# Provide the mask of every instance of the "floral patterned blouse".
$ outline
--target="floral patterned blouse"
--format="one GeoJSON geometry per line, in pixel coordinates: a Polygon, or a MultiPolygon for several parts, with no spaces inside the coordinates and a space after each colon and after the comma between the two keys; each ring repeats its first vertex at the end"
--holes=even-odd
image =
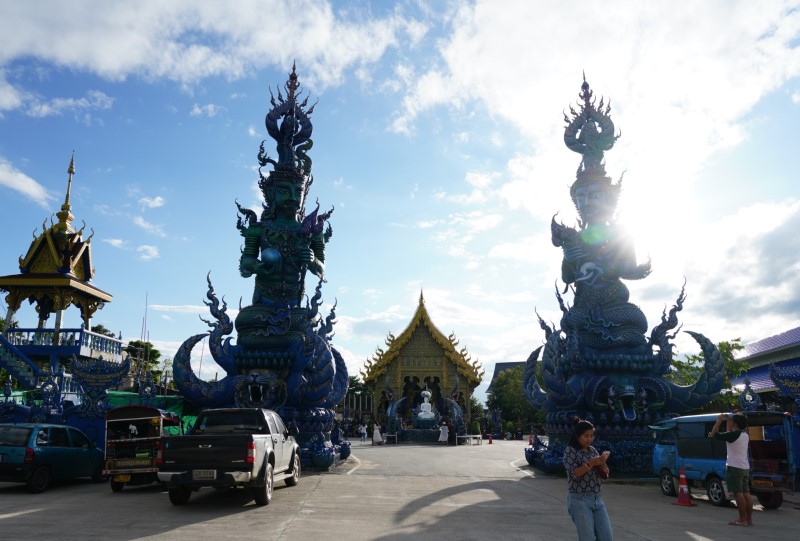
{"type": "Polygon", "coordinates": [[[588,462],[591,458],[599,456],[598,452],[594,447],[590,446],[588,452],[577,449],[567,444],[563,458],[563,463],[567,473],[568,479],[568,491],[571,493],[600,493],[602,486],[602,482],[596,470],[592,468],[585,475],[578,477],[574,477],[574,470],[588,462]]]}

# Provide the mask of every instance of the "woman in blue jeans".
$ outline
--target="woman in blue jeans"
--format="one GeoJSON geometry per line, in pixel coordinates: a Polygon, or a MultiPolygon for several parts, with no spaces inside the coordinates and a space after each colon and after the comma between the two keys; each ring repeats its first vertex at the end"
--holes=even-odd
{"type": "Polygon", "coordinates": [[[594,426],[586,420],[574,419],[573,424],[573,432],[563,457],[563,461],[568,477],[568,494],[567,501],[569,513],[577,529],[579,541],[611,541],[613,537],[611,525],[602,497],[602,478],[607,477],[608,471],[606,463],[608,452],[601,455],[592,445],[594,438],[594,426]]]}

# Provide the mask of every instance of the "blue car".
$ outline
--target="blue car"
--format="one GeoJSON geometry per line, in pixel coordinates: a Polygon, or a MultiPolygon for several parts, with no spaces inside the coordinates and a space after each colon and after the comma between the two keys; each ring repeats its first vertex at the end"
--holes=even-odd
{"type": "Polygon", "coordinates": [[[24,424],[0,424],[0,481],[26,483],[30,493],[40,493],[47,489],[53,481],[86,477],[96,481],[105,480],[102,475],[103,451],[95,447],[84,433],[76,428],[62,425],[26,423],[24,424]]]}

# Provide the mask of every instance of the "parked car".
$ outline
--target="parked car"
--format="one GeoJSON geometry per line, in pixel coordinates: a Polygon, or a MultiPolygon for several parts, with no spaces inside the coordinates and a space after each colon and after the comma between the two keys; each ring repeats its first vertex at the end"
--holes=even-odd
{"type": "Polygon", "coordinates": [[[125,485],[143,485],[157,482],[158,460],[162,454],[162,437],[182,434],[180,418],[173,413],[145,405],[126,405],[109,410],[106,414],[106,444],[103,474],[111,477],[110,487],[113,492],[121,492],[125,485]]]}
{"type": "Polygon", "coordinates": [[[274,482],[282,480],[289,486],[297,485],[300,475],[300,451],[294,437],[297,433],[297,428],[287,429],[279,415],[271,410],[252,408],[205,409],[198,417],[189,435],[164,438],[158,479],[167,484],[170,502],[176,506],[188,503],[192,491],[204,487],[243,487],[251,490],[257,505],[267,505],[271,501],[274,482]]]}
{"type": "Polygon", "coordinates": [[[76,428],[62,425],[25,423],[27,424],[0,424],[0,481],[26,483],[30,493],[39,493],[45,491],[53,481],[86,477],[90,477],[95,481],[102,481],[103,451],[95,447],[84,433],[76,428]]]}
{"type": "MultiPolygon", "coordinates": [[[[714,413],[679,417],[661,421],[651,426],[656,440],[653,452],[653,472],[659,476],[661,490],[664,495],[676,496],[676,486],[682,469],[689,486],[701,486],[705,488],[710,502],[718,506],[725,506],[732,499],[725,482],[726,447],[723,441],[708,437],[719,414],[714,413]]],[[[748,421],[750,468],[750,490],[762,506],[772,509],[780,507],[783,501],[783,492],[797,490],[797,469],[795,449],[800,441],[800,429],[788,414],[776,412],[755,411],[745,413],[748,421]]]]}

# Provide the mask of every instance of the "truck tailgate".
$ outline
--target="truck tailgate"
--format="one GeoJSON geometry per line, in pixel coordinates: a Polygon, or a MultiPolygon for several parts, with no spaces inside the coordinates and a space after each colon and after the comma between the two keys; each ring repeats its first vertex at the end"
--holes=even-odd
{"type": "Polygon", "coordinates": [[[175,471],[190,468],[229,469],[246,465],[248,444],[253,441],[249,434],[237,434],[209,435],[190,435],[165,438],[164,442],[162,471],[175,471]]]}

